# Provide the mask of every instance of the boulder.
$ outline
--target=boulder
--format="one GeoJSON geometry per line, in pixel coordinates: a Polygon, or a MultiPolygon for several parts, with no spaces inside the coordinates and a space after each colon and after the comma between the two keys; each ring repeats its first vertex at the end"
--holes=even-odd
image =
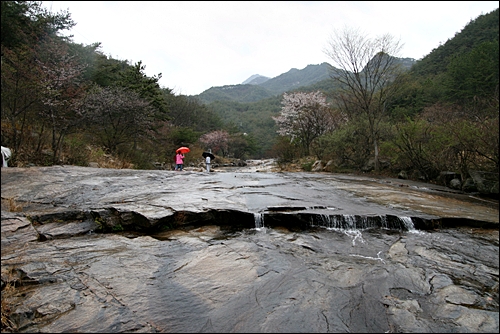
{"type": "Polygon", "coordinates": [[[462,189],[465,192],[477,192],[478,190],[475,184],[473,179],[472,178],[468,178],[463,182],[462,189]]]}
{"type": "Polygon", "coordinates": [[[437,180],[438,184],[445,186],[449,186],[450,185],[450,181],[454,179],[461,179],[461,175],[458,173],[450,171],[442,171],[438,177],[437,180]]]}
{"type": "Polygon", "coordinates": [[[498,197],[499,191],[499,173],[486,172],[484,171],[470,170],[469,173],[474,181],[475,185],[476,185],[478,190],[481,194],[488,195],[497,195],[498,197]]]}
{"type": "Polygon", "coordinates": [[[463,187],[462,186],[460,179],[456,178],[455,178],[451,180],[449,184],[449,187],[453,189],[459,190],[463,187]]]}
{"type": "Polygon", "coordinates": [[[323,169],[323,165],[321,160],[316,160],[318,161],[315,161],[312,167],[311,171],[316,172],[321,172],[323,169]]]}

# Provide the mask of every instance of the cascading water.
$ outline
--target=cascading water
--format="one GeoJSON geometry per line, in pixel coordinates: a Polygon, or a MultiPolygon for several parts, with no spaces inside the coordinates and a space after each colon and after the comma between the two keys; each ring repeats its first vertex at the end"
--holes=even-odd
{"type": "Polygon", "coordinates": [[[389,226],[387,220],[387,216],[381,216],[381,223],[380,227],[383,228],[388,229],[389,226]]]}
{"type": "Polygon", "coordinates": [[[371,227],[374,227],[373,223],[366,217],[357,217],[354,215],[327,215],[323,214],[319,216],[319,221],[320,225],[327,228],[336,229],[350,229],[348,230],[357,229],[363,229],[371,227]]]}
{"type": "Polygon", "coordinates": [[[347,215],[337,215],[320,214],[311,217],[311,225],[324,227],[330,229],[357,230],[361,230],[369,228],[373,228],[377,227],[387,229],[396,229],[415,232],[416,230],[411,217],[403,216],[391,216],[389,217],[384,215],[378,216],[369,216],[347,215]]]}
{"type": "Polygon", "coordinates": [[[264,226],[264,215],[261,213],[254,213],[255,227],[257,229],[263,228],[264,226]]]}
{"type": "Polygon", "coordinates": [[[406,217],[402,216],[404,217],[398,217],[399,219],[402,223],[405,230],[411,231],[415,231],[415,228],[411,217],[406,217]]]}

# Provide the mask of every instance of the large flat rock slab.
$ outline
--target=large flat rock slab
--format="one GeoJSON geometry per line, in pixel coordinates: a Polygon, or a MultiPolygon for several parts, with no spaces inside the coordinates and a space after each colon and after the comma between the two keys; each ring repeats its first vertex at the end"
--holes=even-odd
{"type": "Polygon", "coordinates": [[[473,196],[435,185],[404,180],[354,175],[322,173],[273,173],[251,172],[223,172],[209,173],[182,171],[110,169],[70,166],[55,166],[30,168],[2,168],[2,200],[10,199],[21,205],[24,213],[35,215],[57,212],[99,210],[105,208],[138,213],[149,220],[160,220],[177,212],[202,213],[214,210],[226,210],[259,214],[273,212],[309,214],[374,216],[385,215],[420,217],[427,219],[440,218],[449,218],[488,222],[497,224],[499,220],[498,201],[473,196]]]}
{"type": "Polygon", "coordinates": [[[473,196],[430,184],[378,177],[319,173],[220,172],[120,170],[67,166],[29,168],[2,168],[1,266],[2,286],[2,312],[8,315],[8,326],[1,331],[58,333],[67,332],[103,333],[274,332],[468,332],[497,333],[499,328],[498,305],[499,250],[498,245],[498,201],[473,196]],[[409,229],[385,228],[390,219],[403,222],[440,221],[443,228],[409,229]],[[360,228],[355,224],[371,221],[377,223],[375,227],[360,228]],[[110,228],[103,233],[95,233],[104,225],[110,228]],[[454,227],[446,221],[469,227],[454,227]],[[302,224],[308,229],[291,229],[302,224]]]}

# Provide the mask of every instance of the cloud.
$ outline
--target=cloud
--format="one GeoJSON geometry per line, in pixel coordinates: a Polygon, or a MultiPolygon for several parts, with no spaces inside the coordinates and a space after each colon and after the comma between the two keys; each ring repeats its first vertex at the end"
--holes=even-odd
{"type": "Polygon", "coordinates": [[[145,1],[43,1],[45,6],[55,12],[67,8],[77,25],[70,31],[77,43],[89,44],[101,41],[103,53],[114,58],[133,62],[142,61],[146,68],[146,74],[152,76],[162,72],[161,86],[173,89],[177,94],[196,95],[211,87],[241,83],[253,74],[275,77],[293,68],[301,69],[310,64],[317,64],[330,61],[323,51],[334,30],[345,26],[358,27],[370,35],[390,33],[403,42],[402,56],[420,59],[460,31],[470,21],[497,8],[498,1],[466,1],[456,2],[434,1],[366,1],[237,1],[225,2],[211,1],[167,2],[145,1]]]}

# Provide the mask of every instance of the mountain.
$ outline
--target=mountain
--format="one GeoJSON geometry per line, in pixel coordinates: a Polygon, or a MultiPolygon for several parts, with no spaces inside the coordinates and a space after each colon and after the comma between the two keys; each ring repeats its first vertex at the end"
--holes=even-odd
{"type": "Polygon", "coordinates": [[[329,78],[329,69],[331,66],[327,62],[317,65],[309,65],[301,70],[294,68],[290,69],[289,71],[271,79],[257,74],[252,76],[243,82],[243,84],[212,87],[198,95],[194,96],[203,103],[209,103],[217,101],[254,102],[267,98],[275,96],[288,91],[294,90],[300,87],[309,86],[329,78]]]}
{"type": "Polygon", "coordinates": [[[270,97],[273,95],[269,90],[258,85],[248,84],[239,84],[237,85],[231,85],[212,87],[199,94],[194,96],[197,99],[203,103],[208,104],[217,101],[234,101],[243,103],[254,102],[270,97]]]}
{"type": "Polygon", "coordinates": [[[275,95],[281,94],[281,93],[295,89],[302,86],[308,86],[323,80],[329,78],[329,72],[331,65],[325,62],[318,65],[307,65],[304,69],[300,70],[293,68],[286,72],[259,85],[271,91],[275,95]]]}
{"type": "Polygon", "coordinates": [[[261,84],[270,79],[270,78],[264,76],[258,75],[260,74],[256,74],[254,75],[253,75],[243,82],[242,85],[249,84],[253,85],[257,85],[261,84]]]}
{"type": "MultiPolygon", "coordinates": [[[[193,96],[203,103],[208,104],[217,101],[231,101],[243,103],[249,103],[258,101],[264,99],[277,96],[285,92],[289,92],[299,90],[305,91],[320,90],[328,90],[333,87],[330,75],[332,66],[325,62],[324,63],[315,65],[308,65],[301,70],[294,68],[274,78],[270,78],[257,74],[251,76],[241,84],[212,87],[198,95],[193,96]]],[[[410,58],[398,58],[403,68],[409,70],[417,60],[410,58]]]]}

